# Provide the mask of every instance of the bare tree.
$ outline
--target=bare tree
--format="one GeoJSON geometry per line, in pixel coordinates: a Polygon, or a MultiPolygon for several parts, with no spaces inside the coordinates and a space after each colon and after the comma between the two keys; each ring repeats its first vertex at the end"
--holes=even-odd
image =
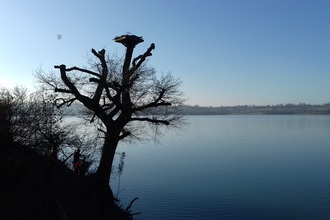
{"type": "Polygon", "coordinates": [[[6,100],[10,103],[10,115],[9,119],[10,123],[9,131],[12,137],[13,141],[18,142],[22,144],[28,144],[30,138],[35,130],[31,129],[32,125],[35,121],[35,115],[31,113],[34,105],[29,102],[30,97],[26,88],[17,86],[11,90],[6,88],[2,88],[1,95],[1,99],[6,100]]]}
{"type": "Polygon", "coordinates": [[[97,51],[93,49],[91,51],[94,57],[89,60],[89,68],[82,68],[74,66],[69,68],[62,64],[53,67],[60,70],[60,80],[54,72],[47,74],[40,70],[36,72],[36,77],[45,85],[50,86],[58,94],[56,100],[57,106],[70,105],[74,102],[80,102],[91,113],[90,122],[100,121],[102,125],[99,129],[104,135],[104,141],[100,160],[96,174],[97,178],[96,184],[102,191],[107,190],[113,198],[109,184],[112,164],[119,141],[135,138],[141,140],[146,136],[142,136],[148,125],[155,135],[159,134],[161,127],[171,128],[181,126],[184,122],[184,118],[180,112],[178,106],[184,103],[183,93],[179,89],[181,81],[172,77],[170,73],[157,77],[155,69],[146,66],[144,63],[147,57],[152,56],[151,51],[155,49],[155,44],[152,43],[145,53],[138,56],[132,60],[133,49],[139,43],[143,42],[142,37],[138,37],[134,35],[123,35],[114,39],[115,42],[122,43],[126,48],[125,58],[122,65],[122,60],[112,57],[106,56],[105,50],[97,51]]]}

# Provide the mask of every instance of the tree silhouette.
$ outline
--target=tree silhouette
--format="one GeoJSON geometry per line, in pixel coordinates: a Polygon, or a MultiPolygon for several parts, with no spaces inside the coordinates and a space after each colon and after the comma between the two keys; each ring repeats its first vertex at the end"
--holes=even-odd
{"type": "Polygon", "coordinates": [[[135,138],[139,140],[143,140],[146,129],[151,128],[155,137],[159,134],[160,128],[164,127],[168,128],[181,126],[184,122],[184,118],[180,112],[178,106],[182,105],[185,100],[182,93],[179,89],[181,81],[172,77],[171,73],[163,74],[157,78],[155,69],[148,67],[144,64],[146,58],[152,56],[151,51],[155,49],[155,44],[152,43],[145,53],[138,56],[132,60],[132,56],[135,46],[143,41],[142,37],[131,35],[124,35],[114,38],[114,41],[123,44],[126,48],[125,58],[122,65],[122,59],[106,56],[106,51],[103,49],[97,52],[93,48],[91,51],[94,56],[89,62],[90,68],[80,68],[75,66],[68,68],[64,65],[56,65],[54,69],[59,69],[60,73],[60,78],[54,73],[45,73],[40,70],[36,75],[43,85],[47,85],[54,89],[57,95],[56,100],[57,106],[70,105],[74,102],[81,102],[90,114],[90,122],[100,121],[102,126],[98,130],[104,134],[104,140],[100,157],[100,160],[96,174],[96,186],[103,192],[109,192],[109,195],[113,198],[112,192],[109,186],[112,165],[113,161],[119,141],[135,138]]]}

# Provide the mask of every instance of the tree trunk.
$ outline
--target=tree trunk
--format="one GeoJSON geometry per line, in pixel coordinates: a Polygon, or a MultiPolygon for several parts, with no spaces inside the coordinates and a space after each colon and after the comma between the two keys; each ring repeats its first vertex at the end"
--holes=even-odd
{"type": "Polygon", "coordinates": [[[112,191],[109,185],[110,183],[110,178],[112,165],[115,154],[119,139],[116,135],[110,135],[109,132],[105,139],[104,145],[103,145],[101,157],[98,169],[96,175],[96,183],[97,191],[99,191],[101,195],[104,194],[102,195],[112,198],[110,199],[114,199],[112,191]]]}

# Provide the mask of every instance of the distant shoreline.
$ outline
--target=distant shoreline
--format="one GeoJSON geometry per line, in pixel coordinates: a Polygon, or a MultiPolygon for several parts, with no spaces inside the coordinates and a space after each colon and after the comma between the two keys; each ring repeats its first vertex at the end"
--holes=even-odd
{"type": "Polygon", "coordinates": [[[330,115],[330,104],[318,105],[298,104],[300,105],[288,104],[284,105],[280,104],[281,105],[253,106],[255,105],[249,106],[246,105],[242,106],[234,106],[210,107],[188,106],[181,106],[183,115],[282,115],[286,114],[286,115],[290,114],[301,115],[330,115]]]}

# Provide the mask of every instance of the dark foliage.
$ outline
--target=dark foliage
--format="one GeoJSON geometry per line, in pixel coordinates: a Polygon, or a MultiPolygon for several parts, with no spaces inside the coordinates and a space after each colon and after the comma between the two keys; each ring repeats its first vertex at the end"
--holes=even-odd
{"type": "Polygon", "coordinates": [[[11,110],[11,104],[9,100],[5,99],[1,99],[0,102],[0,138],[1,142],[0,153],[6,150],[5,148],[8,146],[12,139],[12,134],[11,136],[10,129],[11,121],[10,121],[12,113],[11,110]]]}
{"type": "Polygon", "coordinates": [[[68,169],[62,162],[51,160],[50,158],[40,155],[35,151],[28,147],[10,143],[10,146],[5,146],[6,150],[1,152],[0,159],[0,174],[2,178],[0,185],[0,219],[60,219],[66,220],[85,219],[91,220],[94,219],[133,219],[129,210],[124,210],[113,203],[112,199],[103,198],[99,198],[91,186],[93,181],[93,176],[80,177],[72,175],[72,170],[68,169]]]}

